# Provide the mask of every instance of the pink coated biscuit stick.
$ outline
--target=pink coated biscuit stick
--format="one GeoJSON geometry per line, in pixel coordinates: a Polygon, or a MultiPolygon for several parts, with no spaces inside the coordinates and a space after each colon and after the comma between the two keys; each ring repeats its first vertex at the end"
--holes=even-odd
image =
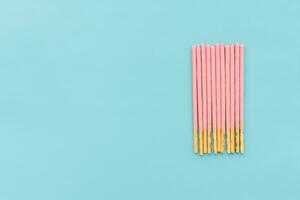
{"type": "Polygon", "coordinates": [[[214,152],[216,155],[218,151],[217,146],[217,134],[216,127],[217,129],[217,124],[216,119],[217,121],[216,99],[216,75],[215,58],[215,48],[213,45],[211,48],[211,67],[212,77],[211,81],[212,85],[212,116],[213,132],[214,146],[214,152]]]}
{"type": "Polygon", "coordinates": [[[221,70],[220,76],[221,80],[220,78],[221,97],[221,113],[220,111],[221,117],[220,115],[221,123],[221,128],[220,126],[221,132],[221,148],[222,154],[224,151],[224,147],[225,143],[224,138],[225,134],[225,55],[224,57],[225,52],[224,45],[221,45],[220,48],[220,72],[221,70]]]}
{"type": "Polygon", "coordinates": [[[207,153],[207,88],[206,71],[206,58],[205,45],[201,45],[201,58],[202,76],[202,86],[203,104],[203,129],[204,133],[203,138],[204,153],[207,153]]]}
{"type": "Polygon", "coordinates": [[[235,81],[234,80],[235,76],[234,69],[234,58],[235,54],[234,49],[234,45],[231,45],[230,48],[230,97],[231,95],[230,102],[230,122],[231,140],[231,152],[234,153],[235,151],[235,147],[234,149],[235,144],[234,129],[234,119],[235,121],[234,114],[234,105],[235,89],[234,85],[235,81]]]}
{"type": "Polygon", "coordinates": [[[225,104],[226,122],[226,135],[227,141],[226,139],[227,145],[227,153],[230,153],[231,146],[230,143],[230,122],[230,46],[226,45],[225,48],[225,93],[226,99],[225,104]]]}
{"type": "Polygon", "coordinates": [[[197,50],[195,46],[193,46],[192,49],[192,74],[193,94],[193,110],[194,128],[194,153],[198,153],[198,116],[197,99],[197,71],[196,54],[196,50],[197,50]]]}
{"type": "Polygon", "coordinates": [[[240,45],[240,152],[243,153],[244,153],[244,45],[240,45]]]}
{"type": "Polygon", "coordinates": [[[240,114],[239,110],[240,94],[239,95],[240,91],[239,85],[240,83],[240,69],[239,71],[240,65],[240,61],[239,52],[240,54],[239,46],[237,43],[235,46],[235,127],[236,145],[236,152],[239,152],[240,150],[239,146],[240,148],[239,127],[239,123],[240,125],[239,118],[240,114]]]}
{"type": "Polygon", "coordinates": [[[207,77],[207,152],[210,153],[211,153],[211,130],[212,126],[211,113],[212,115],[211,111],[212,107],[211,109],[211,63],[210,46],[208,45],[205,46],[206,52],[206,61],[207,71],[206,69],[207,74],[206,79],[207,77]]]}
{"type": "Polygon", "coordinates": [[[202,81],[201,62],[201,50],[200,46],[197,46],[196,51],[197,75],[197,88],[198,106],[198,124],[199,130],[198,128],[199,137],[200,151],[200,155],[203,155],[203,116],[202,118],[203,112],[202,93],[202,81]]]}
{"type": "Polygon", "coordinates": [[[218,152],[221,152],[221,141],[222,143],[221,134],[221,130],[220,132],[221,124],[221,103],[220,78],[220,46],[218,43],[216,46],[216,94],[217,116],[217,139],[218,143],[217,148],[218,148],[218,152]]]}
{"type": "Polygon", "coordinates": [[[198,153],[198,117],[197,98],[197,72],[196,53],[196,48],[194,45],[192,48],[192,89],[193,107],[193,127],[194,145],[194,153],[198,153]]]}

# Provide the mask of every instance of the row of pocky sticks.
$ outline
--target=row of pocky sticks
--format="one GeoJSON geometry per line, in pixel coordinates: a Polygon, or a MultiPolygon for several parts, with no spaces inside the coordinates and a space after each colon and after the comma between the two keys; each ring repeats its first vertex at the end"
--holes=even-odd
{"type": "Polygon", "coordinates": [[[192,48],[192,82],[193,104],[194,144],[194,153],[207,154],[214,152],[215,154],[227,152],[228,153],[244,153],[244,45],[238,44],[225,45],[219,44],[213,45],[194,45],[192,48]]]}

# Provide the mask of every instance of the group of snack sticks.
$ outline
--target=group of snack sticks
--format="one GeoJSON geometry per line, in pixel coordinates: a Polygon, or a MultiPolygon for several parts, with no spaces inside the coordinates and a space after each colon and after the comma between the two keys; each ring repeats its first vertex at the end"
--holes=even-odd
{"type": "Polygon", "coordinates": [[[200,155],[212,153],[212,150],[215,154],[224,153],[226,148],[227,153],[244,153],[244,45],[238,44],[225,45],[221,44],[211,45],[202,44],[192,46],[192,83],[193,105],[194,143],[194,153],[200,153],[200,155]]]}

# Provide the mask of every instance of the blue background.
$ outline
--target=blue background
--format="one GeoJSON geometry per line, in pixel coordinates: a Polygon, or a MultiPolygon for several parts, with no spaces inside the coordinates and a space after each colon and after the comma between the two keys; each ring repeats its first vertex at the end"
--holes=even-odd
{"type": "Polygon", "coordinates": [[[262,1],[206,1],[194,0],[184,1],[92,0],[82,1],[11,0],[0,2],[0,200],[14,200],[145,199],[273,199],[299,199],[300,177],[300,136],[299,132],[300,92],[300,1],[262,1]],[[217,42],[230,43],[240,42],[246,45],[245,93],[246,109],[245,155],[198,156],[193,154],[191,80],[191,45],[204,42],[213,44],[217,42]]]}

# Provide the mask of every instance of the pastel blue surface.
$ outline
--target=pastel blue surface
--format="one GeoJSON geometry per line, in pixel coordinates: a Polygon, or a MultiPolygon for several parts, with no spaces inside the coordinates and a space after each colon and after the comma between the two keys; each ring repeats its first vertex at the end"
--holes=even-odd
{"type": "Polygon", "coordinates": [[[295,0],[287,1],[201,1],[197,0],[179,1],[140,1],[136,0],[118,1],[82,1],[11,0],[0,2],[0,200],[40,200],[159,199],[241,199],[245,200],[262,199],[300,199],[300,136],[299,132],[300,92],[300,2],[295,0]],[[193,155],[191,80],[191,44],[224,42],[240,42],[246,45],[245,93],[246,105],[246,153],[242,156],[203,156],[193,155]]]}

